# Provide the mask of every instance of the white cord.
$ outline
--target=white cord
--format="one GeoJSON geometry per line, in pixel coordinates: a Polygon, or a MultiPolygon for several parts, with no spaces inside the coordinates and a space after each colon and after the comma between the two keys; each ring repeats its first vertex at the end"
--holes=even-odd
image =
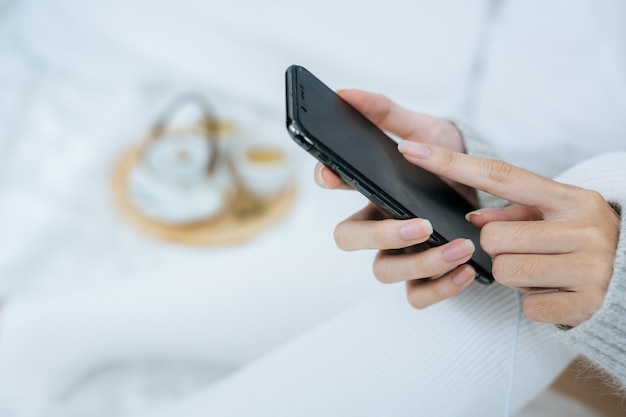
{"type": "MultiPolygon", "coordinates": [[[[488,50],[491,46],[491,42],[494,29],[500,17],[502,9],[506,0],[488,0],[487,11],[484,22],[478,35],[477,43],[477,47],[470,71],[468,89],[464,105],[464,116],[466,120],[471,122],[483,79],[488,50]]],[[[510,376],[509,384],[506,398],[504,416],[511,417],[511,407],[516,369],[516,359],[518,347],[518,343],[522,312],[522,297],[519,291],[514,290],[517,302],[517,316],[515,325],[511,359],[510,376]]]]}
{"type": "Polygon", "coordinates": [[[522,304],[522,297],[520,292],[516,290],[513,290],[516,297],[516,303],[517,313],[512,346],[510,373],[510,379],[506,398],[504,416],[507,417],[511,417],[511,406],[514,388],[514,384],[516,373],[517,352],[519,343],[519,336],[521,324],[521,320],[523,311],[522,304]]]}

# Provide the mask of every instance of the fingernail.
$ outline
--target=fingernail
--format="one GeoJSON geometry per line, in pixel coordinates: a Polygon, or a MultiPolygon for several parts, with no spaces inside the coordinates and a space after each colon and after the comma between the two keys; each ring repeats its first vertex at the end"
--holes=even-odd
{"type": "Polygon", "coordinates": [[[398,145],[398,149],[400,153],[420,159],[426,159],[430,154],[430,149],[428,146],[418,142],[410,141],[401,141],[398,145]]]}
{"type": "Polygon", "coordinates": [[[406,241],[411,241],[423,237],[429,236],[433,233],[433,229],[431,224],[428,220],[422,219],[414,220],[406,223],[399,229],[399,233],[401,238],[406,241]]]}
{"type": "Polygon", "coordinates": [[[477,215],[481,215],[483,213],[479,210],[475,210],[475,211],[470,212],[465,215],[465,219],[469,222],[471,222],[471,216],[477,215]]]}
{"type": "Polygon", "coordinates": [[[454,285],[461,286],[468,282],[470,280],[475,278],[476,274],[473,268],[469,267],[464,267],[453,276],[451,280],[454,285]]]}
{"type": "Polygon", "coordinates": [[[444,259],[448,262],[454,262],[465,258],[473,253],[475,249],[475,247],[472,241],[468,239],[464,239],[464,240],[456,242],[452,245],[447,247],[443,250],[443,255],[444,259]]]}
{"type": "Polygon", "coordinates": [[[315,180],[318,185],[324,188],[328,188],[327,184],[324,180],[321,174],[323,167],[324,166],[318,163],[315,167],[314,172],[315,180]]]}

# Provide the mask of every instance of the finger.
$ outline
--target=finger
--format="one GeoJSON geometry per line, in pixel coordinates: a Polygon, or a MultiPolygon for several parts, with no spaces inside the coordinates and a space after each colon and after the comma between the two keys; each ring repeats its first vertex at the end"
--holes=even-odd
{"type": "Polygon", "coordinates": [[[433,231],[432,226],[428,220],[416,218],[407,220],[386,219],[382,220],[372,220],[374,208],[369,206],[337,225],[334,232],[334,236],[337,246],[343,250],[350,251],[368,249],[376,249],[381,250],[405,248],[428,240],[433,231]]]}
{"type": "MultiPolygon", "coordinates": [[[[442,123],[441,119],[432,116],[411,111],[399,105],[383,95],[354,89],[337,91],[340,96],[381,129],[405,139],[423,142],[432,142],[433,138],[438,137],[441,145],[447,146],[446,137],[459,134],[455,127],[448,123],[442,123]]],[[[458,146],[459,141],[450,141],[449,145],[458,146]]]]}
{"type": "Polygon", "coordinates": [[[557,288],[567,290],[574,289],[584,284],[587,279],[595,274],[595,266],[586,259],[575,254],[559,255],[550,255],[505,254],[494,257],[492,267],[492,274],[498,283],[514,288],[557,288]]]}
{"type": "Polygon", "coordinates": [[[570,200],[576,187],[565,185],[501,161],[476,157],[448,150],[440,147],[409,141],[404,141],[399,145],[399,149],[408,161],[431,172],[443,177],[487,192],[491,194],[519,204],[535,207],[542,211],[549,211],[553,207],[559,207],[570,200]]]}
{"type": "Polygon", "coordinates": [[[407,298],[410,305],[417,309],[422,309],[441,301],[452,297],[458,294],[473,282],[476,276],[475,270],[470,265],[463,265],[437,278],[430,280],[415,280],[407,282],[407,298]]]}
{"type": "Polygon", "coordinates": [[[384,283],[394,283],[411,280],[427,278],[441,275],[468,261],[471,257],[475,250],[473,243],[467,239],[458,239],[441,246],[428,249],[419,253],[399,254],[382,251],[378,253],[374,262],[374,274],[378,280],[384,283]]]}
{"type": "Polygon", "coordinates": [[[603,299],[603,295],[585,295],[581,293],[556,291],[555,292],[527,294],[523,302],[523,307],[524,313],[529,319],[540,322],[566,325],[571,326],[577,326],[590,318],[594,312],[600,308],[603,299]]]}
{"type": "Polygon", "coordinates": [[[507,253],[512,254],[565,254],[576,250],[581,244],[581,238],[589,234],[582,226],[578,227],[566,222],[534,221],[495,221],[484,225],[480,232],[480,245],[492,258],[498,255],[507,253]]]}
{"type": "Polygon", "coordinates": [[[517,204],[513,204],[502,208],[485,208],[473,211],[467,214],[465,218],[477,227],[482,228],[485,224],[496,221],[528,221],[541,220],[542,216],[540,212],[534,208],[517,204]]]}
{"type": "Polygon", "coordinates": [[[342,189],[350,190],[354,189],[347,184],[338,176],[327,167],[322,164],[318,162],[315,167],[314,172],[314,177],[315,181],[320,187],[330,189],[342,189]]]}

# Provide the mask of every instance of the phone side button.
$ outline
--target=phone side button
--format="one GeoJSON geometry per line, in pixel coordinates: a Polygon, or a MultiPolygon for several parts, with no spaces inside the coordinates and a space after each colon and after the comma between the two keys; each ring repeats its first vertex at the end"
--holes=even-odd
{"type": "Polygon", "coordinates": [[[384,205],[382,201],[367,187],[359,183],[359,182],[355,180],[353,181],[352,181],[350,185],[357,190],[362,193],[362,194],[373,202],[380,207],[384,207],[384,205]]]}
{"type": "Polygon", "coordinates": [[[397,219],[401,219],[405,220],[411,218],[411,216],[409,216],[403,213],[399,212],[388,206],[383,203],[381,203],[383,207],[386,207],[386,211],[391,215],[397,219]]]}
{"type": "Polygon", "coordinates": [[[330,160],[327,155],[321,153],[317,156],[319,157],[318,159],[325,165],[326,165],[330,164],[330,160]]]}
{"type": "Polygon", "coordinates": [[[357,188],[359,184],[349,175],[342,168],[335,164],[331,164],[331,169],[340,176],[343,180],[354,188],[359,189],[357,188]]]}
{"type": "Polygon", "coordinates": [[[351,183],[352,187],[359,191],[364,195],[369,198],[371,198],[374,196],[373,195],[369,189],[365,187],[357,181],[355,180],[354,179],[351,183]]]}
{"type": "Polygon", "coordinates": [[[368,198],[385,211],[391,216],[397,219],[406,219],[410,218],[410,217],[396,210],[388,204],[387,204],[376,195],[369,193],[368,198]]]}

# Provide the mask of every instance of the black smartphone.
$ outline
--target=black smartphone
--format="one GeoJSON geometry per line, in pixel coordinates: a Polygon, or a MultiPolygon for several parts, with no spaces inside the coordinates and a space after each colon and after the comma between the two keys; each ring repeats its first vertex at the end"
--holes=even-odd
{"type": "Polygon", "coordinates": [[[475,209],[467,200],[439,177],[408,162],[397,149],[397,143],[307,70],[300,66],[292,65],[286,71],[287,130],[294,141],[391,216],[400,219],[420,217],[431,221],[434,231],[427,242],[432,247],[441,245],[458,237],[469,238],[475,243],[476,251],[469,263],[477,272],[476,280],[486,285],[494,281],[491,271],[491,259],[480,247],[478,229],[464,219],[465,214],[475,209]]]}

